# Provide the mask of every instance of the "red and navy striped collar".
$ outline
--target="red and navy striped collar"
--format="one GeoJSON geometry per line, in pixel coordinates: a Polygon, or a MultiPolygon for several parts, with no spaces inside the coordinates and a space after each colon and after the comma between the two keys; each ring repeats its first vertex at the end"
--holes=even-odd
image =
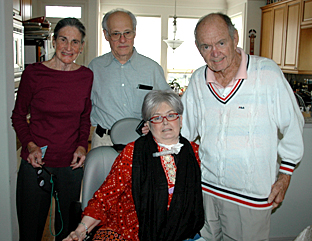
{"type": "MultiPolygon", "coordinates": [[[[230,93],[225,97],[221,97],[213,86],[213,84],[209,82],[207,85],[212,94],[214,95],[217,100],[223,104],[226,104],[235,94],[238,90],[242,84],[244,80],[245,79],[239,79],[235,85],[234,86],[230,93]]],[[[208,66],[206,66],[204,73],[205,80],[206,82],[207,74],[207,70],[208,66]]],[[[250,57],[251,56],[247,55],[247,65],[246,67],[248,71],[249,62],[249,59],[250,57]]]]}

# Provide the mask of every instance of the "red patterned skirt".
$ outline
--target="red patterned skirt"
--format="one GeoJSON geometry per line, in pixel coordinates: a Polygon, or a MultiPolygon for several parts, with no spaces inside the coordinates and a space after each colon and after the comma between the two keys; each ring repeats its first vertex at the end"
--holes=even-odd
{"type": "Polygon", "coordinates": [[[115,232],[111,230],[105,230],[99,229],[94,235],[92,240],[97,241],[109,241],[113,240],[120,241],[126,241],[126,240],[122,238],[122,236],[115,232]]]}

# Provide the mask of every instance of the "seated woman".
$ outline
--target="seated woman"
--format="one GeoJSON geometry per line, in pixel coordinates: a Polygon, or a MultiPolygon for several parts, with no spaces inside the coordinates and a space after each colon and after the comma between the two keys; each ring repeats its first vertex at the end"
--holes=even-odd
{"type": "Polygon", "coordinates": [[[109,174],[101,187],[97,190],[85,209],[83,213],[84,217],[76,229],[64,240],[83,240],[88,232],[97,226],[101,225],[92,240],[120,240],[177,241],[195,238],[204,224],[204,215],[201,184],[201,174],[198,155],[198,145],[188,141],[180,135],[182,120],[183,106],[178,95],[171,91],[165,91],[155,90],[148,93],[143,101],[142,112],[143,119],[148,123],[150,131],[147,135],[140,137],[134,142],[128,144],[116,159],[109,174]]]}

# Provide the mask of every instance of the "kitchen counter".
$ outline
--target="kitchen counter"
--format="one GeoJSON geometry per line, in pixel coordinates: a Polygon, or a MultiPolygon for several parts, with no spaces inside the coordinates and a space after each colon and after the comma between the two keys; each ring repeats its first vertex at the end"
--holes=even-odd
{"type": "Polygon", "coordinates": [[[304,120],[305,118],[305,123],[304,127],[307,128],[312,128],[312,117],[305,117],[304,120]]]}

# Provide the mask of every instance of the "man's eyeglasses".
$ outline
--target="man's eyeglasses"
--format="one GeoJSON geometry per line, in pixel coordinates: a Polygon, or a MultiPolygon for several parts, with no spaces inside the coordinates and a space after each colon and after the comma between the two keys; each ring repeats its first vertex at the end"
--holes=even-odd
{"type": "Polygon", "coordinates": [[[173,121],[179,118],[179,114],[177,113],[170,113],[164,116],[155,116],[150,118],[149,121],[154,124],[159,124],[163,122],[164,118],[168,121],[173,121]]]}
{"type": "Polygon", "coordinates": [[[121,37],[122,34],[125,38],[130,40],[134,38],[135,34],[135,31],[133,30],[129,30],[124,32],[123,33],[119,32],[108,33],[108,34],[113,41],[118,41],[121,37]]]}

